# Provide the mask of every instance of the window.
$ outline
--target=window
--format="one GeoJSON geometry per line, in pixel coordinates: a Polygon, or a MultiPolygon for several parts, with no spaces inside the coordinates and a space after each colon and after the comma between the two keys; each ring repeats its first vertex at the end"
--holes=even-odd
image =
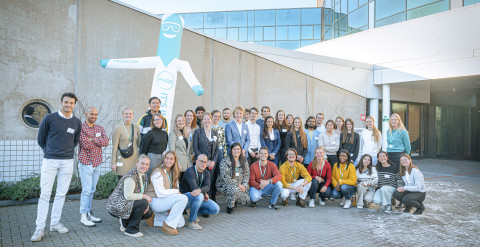
{"type": "Polygon", "coordinates": [[[255,11],[255,26],[274,26],[275,24],[275,10],[258,10],[260,11],[255,11]]]}
{"type": "Polygon", "coordinates": [[[238,40],[239,37],[238,32],[238,28],[228,28],[227,31],[227,39],[232,40],[238,40]]]}
{"type": "Polygon", "coordinates": [[[258,41],[263,41],[263,27],[255,27],[255,39],[253,40],[258,41]]]}
{"type": "Polygon", "coordinates": [[[247,12],[243,11],[237,11],[235,12],[228,12],[228,27],[243,27],[247,26],[247,12]]]}
{"type": "Polygon", "coordinates": [[[301,31],[301,39],[313,39],[313,26],[302,26],[301,31]]]}
{"type": "Polygon", "coordinates": [[[286,26],[282,26],[278,27],[277,25],[276,30],[276,39],[279,40],[287,40],[288,38],[288,27],[286,26]]]}
{"type": "Polygon", "coordinates": [[[375,20],[379,20],[396,14],[402,12],[406,11],[406,4],[405,0],[376,0],[375,3],[375,20]]]}
{"type": "Polygon", "coordinates": [[[22,115],[22,119],[27,126],[35,128],[39,128],[41,122],[45,116],[51,113],[51,109],[49,105],[47,103],[40,100],[33,100],[25,105],[22,110],[21,117],[22,115]]]}
{"type": "Polygon", "coordinates": [[[208,13],[205,13],[205,28],[209,28],[226,27],[226,12],[212,12],[208,13]]]}
{"type": "Polygon", "coordinates": [[[289,26],[288,29],[288,40],[299,40],[300,38],[300,26],[289,26]]]}
{"type": "Polygon", "coordinates": [[[191,28],[203,28],[203,13],[194,13],[190,14],[185,14],[185,26],[191,28]]]}
{"type": "Polygon", "coordinates": [[[277,41],[276,47],[285,49],[294,50],[300,48],[300,41],[277,41]]]}
{"type": "Polygon", "coordinates": [[[444,0],[439,2],[438,2],[428,5],[411,10],[410,9],[407,13],[407,19],[412,19],[429,15],[449,10],[449,2],[448,0],[444,0]]]}
{"type": "Polygon", "coordinates": [[[282,9],[280,10],[276,10],[276,24],[279,25],[299,25],[300,23],[300,9],[282,9]]]}
{"type": "Polygon", "coordinates": [[[275,27],[264,27],[264,40],[275,40],[275,27]]]}
{"type": "Polygon", "coordinates": [[[368,5],[366,5],[356,10],[348,15],[348,24],[349,28],[355,29],[368,25],[368,5]]]}
{"type": "Polygon", "coordinates": [[[389,17],[379,21],[376,21],[375,26],[376,27],[380,27],[403,21],[405,20],[405,14],[403,11],[402,13],[389,17]]]}
{"type": "Polygon", "coordinates": [[[301,23],[302,25],[321,24],[321,8],[311,8],[309,9],[302,9],[301,12],[301,23]]]}
{"type": "Polygon", "coordinates": [[[247,41],[247,28],[239,28],[239,41],[243,41],[243,42],[247,41]]]}
{"type": "Polygon", "coordinates": [[[473,4],[480,3],[480,0],[464,0],[464,6],[472,5],[473,4]]]}
{"type": "Polygon", "coordinates": [[[219,29],[215,29],[215,37],[220,38],[224,38],[225,40],[226,36],[226,28],[217,28],[219,29]]]}

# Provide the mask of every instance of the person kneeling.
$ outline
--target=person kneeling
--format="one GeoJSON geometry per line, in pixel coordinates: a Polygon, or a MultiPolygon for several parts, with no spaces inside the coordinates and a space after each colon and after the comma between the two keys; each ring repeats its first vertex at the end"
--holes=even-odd
{"type": "Polygon", "coordinates": [[[311,186],[311,182],[312,178],[305,167],[305,166],[297,162],[297,150],[291,148],[286,151],[287,161],[281,165],[279,170],[281,174],[283,187],[281,194],[282,200],[282,205],[288,206],[288,201],[287,199],[290,194],[294,194],[298,192],[297,202],[297,206],[301,207],[306,208],[307,206],[304,201],[311,186]],[[302,179],[298,179],[300,175],[304,178],[302,179]]]}
{"type": "Polygon", "coordinates": [[[249,187],[248,182],[250,175],[249,167],[247,161],[243,155],[240,143],[236,142],[230,148],[229,156],[224,158],[220,164],[220,171],[216,186],[218,191],[226,196],[226,200],[227,206],[226,210],[229,214],[233,213],[233,209],[237,202],[245,204],[251,201],[248,192],[249,187]]]}
{"type": "Polygon", "coordinates": [[[110,214],[115,217],[118,217],[120,221],[120,230],[126,233],[126,235],[134,237],[143,237],[143,234],[139,230],[139,226],[141,219],[147,219],[152,216],[152,212],[149,207],[148,203],[152,201],[151,197],[143,193],[146,185],[147,179],[145,174],[148,170],[150,164],[150,160],[147,155],[142,154],[137,159],[135,167],[125,174],[120,180],[112,193],[107,200],[107,209],[110,214]]]}
{"type": "Polygon", "coordinates": [[[205,215],[218,214],[219,210],[218,204],[214,201],[209,199],[208,193],[210,189],[210,172],[204,168],[206,168],[208,160],[206,155],[202,154],[197,157],[195,166],[189,167],[185,172],[180,184],[180,191],[189,198],[186,209],[190,209],[190,211],[188,227],[195,230],[200,230],[203,228],[198,223],[197,215],[200,214],[205,215]]]}
{"type": "Polygon", "coordinates": [[[164,155],[160,166],[158,166],[152,170],[149,184],[148,185],[146,194],[152,197],[152,202],[150,203],[150,207],[155,214],[146,221],[147,225],[152,226],[162,226],[162,232],[169,235],[177,235],[178,231],[177,228],[184,226],[185,222],[182,214],[188,202],[187,196],[180,193],[179,189],[179,179],[180,171],[176,155],[174,151],[169,151],[164,155]]]}
{"type": "Polygon", "coordinates": [[[424,183],[424,177],[418,168],[412,164],[411,157],[406,154],[402,154],[400,158],[400,174],[405,185],[402,187],[398,187],[394,194],[393,193],[394,198],[400,201],[405,204],[406,208],[403,212],[409,213],[413,206],[416,208],[415,215],[421,215],[425,208],[423,202],[426,196],[426,189],[424,183]]]}
{"type": "Polygon", "coordinates": [[[275,163],[268,161],[268,147],[261,147],[259,151],[259,161],[254,162],[250,167],[250,177],[249,181],[250,185],[250,198],[252,207],[256,207],[256,202],[260,200],[261,197],[266,197],[271,196],[269,206],[269,208],[276,210],[280,208],[275,204],[282,190],[283,186],[281,182],[282,177],[275,163]]]}
{"type": "Polygon", "coordinates": [[[344,206],[345,209],[350,208],[351,204],[351,198],[356,191],[356,186],[357,180],[356,171],[354,165],[350,161],[350,155],[348,151],[343,149],[339,153],[339,161],[334,165],[332,173],[332,184],[335,189],[333,191],[333,197],[336,199],[344,198],[343,199],[340,204],[340,206],[344,206]]]}
{"type": "Polygon", "coordinates": [[[332,178],[331,173],[331,166],[329,162],[324,159],[325,155],[325,150],[321,147],[317,147],[315,150],[315,157],[309,165],[307,169],[312,178],[312,185],[309,191],[310,198],[309,207],[315,207],[314,201],[316,197],[316,193],[318,192],[320,197],[319,201],[319,205],[325,205],[325,198],[329,198],[332,194],[332,190],[330,186],[332,178]]]}
{"type": "Polygon", "coordinates": [[[377,172],[375,167],[373,167],[372,161],[372,157],[368,154],[364,154],[361,158],[356,168],[358,197],[357,206],[359,209],[363,208],[365,201],[367,205],[372,203],[375,192],[375,188],[378,181],[378,177],[377,172]]]}

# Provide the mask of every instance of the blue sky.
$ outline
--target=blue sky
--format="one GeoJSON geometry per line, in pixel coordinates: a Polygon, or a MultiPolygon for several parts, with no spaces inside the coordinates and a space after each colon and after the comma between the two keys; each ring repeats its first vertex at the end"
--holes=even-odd
{"type": "Polygon", "coordinates": [[[127,4],[154,14],[175,13],[202,12],[216,11],[235,10],[262,9],[296,8],[309,7],[316,7],[318,1],[314,0],[235,0],[113,0],[115,1],[122,2],[127,4]]]}

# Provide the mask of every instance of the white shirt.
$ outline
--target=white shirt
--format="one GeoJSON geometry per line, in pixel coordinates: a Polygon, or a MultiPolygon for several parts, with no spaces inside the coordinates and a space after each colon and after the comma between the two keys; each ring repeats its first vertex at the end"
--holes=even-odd
{"type": "Polygon", "coordinates": [[[239,132],[240,136],[242,135],[242,123],[238,124],[235,120],[235,123],[239,132]]]}
{"type": "Polygon", "coordinates": [[[361,132],[360,137],[360,146],[358,158],[365,154],[368,154],[376,157],[379,152],[381,151],[382,143],[381,132],[380,135],[379,141],[377,144],[374,140],[373,133],[373,131],[366,129],[361,132]]]}
{"type": "Polygon", "coordinates": [[[275,139],[273,128],[271,129],[273,130],[269,131],[269,137],[271,141],[274,141],[275,139]]]}
{"type": "MultiPolygon", "coordinates": [[[[180,190],[176,189],[165,188],[163,181],[163,177],[161,173],[157,171],[151,175],[151,182],[153,185],[155,192],[156,196],[159,198],[166,197],[173,194],[178,194],[180,190]]],[[[177,180],[177,189],[179,186],[179,184],[177,180]]],[[[165,174],[166,173],[166,169],[164,169],[165,174]]]]}
{"type": "Polygon", "coordinates": [[[325,133],[326,131],[326,129],[324,125],[321,125],[317,127],[317,129],[320,133],[321,134],[325,133]]]}
{"type": "Polygon", "coordinates": [[[246,123],[249,131],[250,143],[250,144],[247,151],[252,152],[252,149],[261,147],[260,138],[260,126],[254,122],[252,123],[251,121],[247,121],[246,123]]]}
{"type": "Polygon", "coordinates": [[[58,113],[60,116],[61,117],[65,119],[71,119],[73,117],[73,113],[71,113],[69,117],[66,117],[61,111],[60,109],[58,112],[58,113]]]}

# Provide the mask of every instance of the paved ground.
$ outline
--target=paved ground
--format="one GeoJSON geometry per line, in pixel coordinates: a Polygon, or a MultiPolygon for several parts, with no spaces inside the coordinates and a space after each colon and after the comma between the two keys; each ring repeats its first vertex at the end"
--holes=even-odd
{"type": "Polygon", "coordinates": [[[105,221],[92,229],[80,225],[79,201],[71,201],[65,203],[62,221],[71,231],[67,235],[47,231],[43,241],[38,243],[30,243],[30,238],[35,229],[36,205],[18,206],[0,208],[0,246],[123,246],[127,245],[136,246],[156,245],[163,246],[277,246],[310,246],[314,245],[353,246],[480,246],[480,162],[464,162],[426,159],[415,161],[425,175],[427,189],[426,210],[422,216],[415,216],[396,211],[391,214],[384,214],[375,209],[344,209],[338,206],[339,200],[327,202],[327,205],[304,209],[295,206],[283,207],[278,211],[267,209],[265,200],[256,208],[240,206],[233,215],[226,215],[224,197],[218,197],[222,210],[220,214],[206,219],[202,218],[200,223],[205,229],[197,231],[186,228],[179,229],[179,236],[167,236],[161,232],[159,228],[150,228],[141,222],[141,231],[146,235],[142,238],[134,238],[126,236],[119,231],[118,220],[108,215],[105,206],[105,201],[93,201],[97,216],[102,217],[105,221]]]}

